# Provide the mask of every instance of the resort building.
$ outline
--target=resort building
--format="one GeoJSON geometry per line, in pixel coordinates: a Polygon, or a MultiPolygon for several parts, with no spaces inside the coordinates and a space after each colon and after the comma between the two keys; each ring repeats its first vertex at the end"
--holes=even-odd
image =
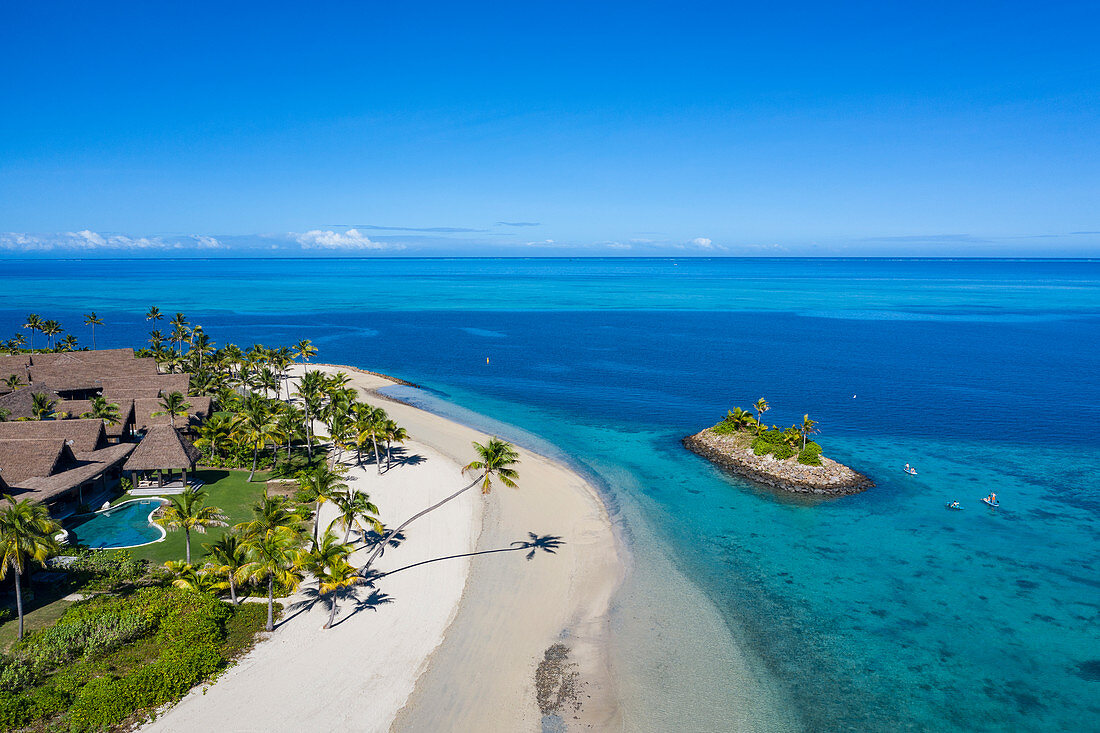
{"type": "Polygon", "coordinates": [[[104,350],[0,356],[0,466],[0,491],[16,498],[30,498],[48,505],[54,517],[64,517],[115,489],[124,469],[133,473],[157,472],[156,486],[163,486],[165,477],[182,471],[181,486],[186,484],[188,471],[193,471],[199,453],[183,433],[192,432],[211,414],[211,397],[186,396],[190,386],[189,373],[160,374],[155,359],[136,358],[132,349],[104,350]],[[119,421],[112,425],[99,418],[81,418],[93,411],[92,399],[99,397],[118,406],[119,421]],[[174,391],[185,395],[186,414],[165,415],[161,399],[174,391]]]}

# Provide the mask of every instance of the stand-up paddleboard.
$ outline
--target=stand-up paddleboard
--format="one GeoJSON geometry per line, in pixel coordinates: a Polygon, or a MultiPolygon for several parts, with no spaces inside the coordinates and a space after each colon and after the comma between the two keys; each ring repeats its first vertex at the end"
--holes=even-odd
{"type": "Polygon", "coordinates": [[[988,497],[983,497],[982,502],[991,507],[995,508],[999,507],[999,502],[990,501],[988,497]]]}
{"type": "Polygon", "coordinates": [[[916,469],[912,467],[906,467],[902,469],[906,473],[910,475],[917,475],[918,473],[916,469]]]}

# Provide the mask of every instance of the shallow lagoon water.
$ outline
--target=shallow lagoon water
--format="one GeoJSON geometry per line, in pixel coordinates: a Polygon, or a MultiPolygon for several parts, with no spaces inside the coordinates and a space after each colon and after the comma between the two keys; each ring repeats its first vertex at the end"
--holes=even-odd
{"type": "Polygon", "coordinates": [[[118,263],[21,263],[0,273],[0,333],[16,329],[29,310],[60,320],[80,335],[79,313],[96,307],[109,325],[97,331],[101,345],[133,344],[149,329],[141,315],[153,302],[169,313],[181,307],[218,342],[282,344],[313,337],[324,360],[394,373],[430,388],[412,397],[445,412],[448,401],[487,416],[508,436],[571,459],[600,485],[635,550],[635,575],[616,608],[624,693],[654,728],[692,730],[693,711],[706,705],[728,729],[891,730],[1077,730],[1100,714],[1100,586],[1095,569],[1100,558],[1100,456],[1090,428],[1100,407],[1100,262],[771,260],[659,261],[372,260],[368,261],[174,262],[180,304],[164,302],[152,277],[147,288],[96,288],[118,263]],[[828,503],[793,500],[753,488],[681,449],[678,438],[763,395],[773,404],[768,421],[786,425],[808,412],[820,421],[826,452],[874,476],[877,489],[828,503]],[[645,654],[647,639],[663,652],[691,640],[747,653],[742,665],[729,649],[705,658],[666,661],[645,654]],[[217,282],[222,273],[241,283],[230,302],[217,282]],[[990,511],[977,500],[995,488],[1003,508],[990,511]],[[678,594],[673,575],[691,580],[696,592],[678,594]],[[966,510],[949,513],[943,504],[957,497],[966,510]],[[905,461],[919,467],[915,478],[901,472],[905,461]],[[668,686],[669,668],[687,678],[668,686]]]}

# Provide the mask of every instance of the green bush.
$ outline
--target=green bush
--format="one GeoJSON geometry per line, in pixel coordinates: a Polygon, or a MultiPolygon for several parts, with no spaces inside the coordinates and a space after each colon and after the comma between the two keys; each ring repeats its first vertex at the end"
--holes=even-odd
{"type": "Polygon", "coordinates": [[[17,692],[36,683],[37,676],[34,666],[29,660],[0,654],[0,692],[17,692]]]}
{"type": "Polygon", "coordinates": [[[772,445],[781,445],[783,442],[782,432],[775,430],[763,430],[757,435],[757,439],[772,445]]]}
{"type": "Polygon", "coordinates": [[[712,429],[714,433],[726,435],[735,433],[739,431],[734,423],[724,419],[723,421],[715,425],[712,429]]]}
{"type": "Polygon", "coordinates": [[[766,441],[759,437],[758,437],[753,440],[751,446],[754,454],[758,456],[763,456],[775,450],[776,446],[770,442],[766,441]]]}
{"type": "Polygon", "coordinates": [[[777,460],[785,460],[790,458],[795,455],[794,450],[789,446],[785,444],[774,446],[773,454],[777,460]]]}
{"type": "Polygon", "coordinates": [[[84,550],[76,556],[76,560],[68,568],[77,575],[84,588],[95,590],[114,590],[122,586],[135,583],[144,577],[147,569],[146,561],[134,559],[127,550],[84,550]]]}
{"type": "Polygon", "coordinates": [[[814,442],[808,442],[804,448],[798,453],[798,462],[802,464],[816,466],[822,465],[821,459],[822,451],[821,446],[814,442]]]}

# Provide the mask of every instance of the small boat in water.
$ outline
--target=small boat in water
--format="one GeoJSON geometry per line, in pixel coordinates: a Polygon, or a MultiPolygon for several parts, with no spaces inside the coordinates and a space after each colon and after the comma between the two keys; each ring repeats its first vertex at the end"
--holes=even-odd
{"type": "Polygon", "coordinates": [[[904,472],[910,475],[917,475],[918,471],[907,463],[904,467],[904,472]]]}

